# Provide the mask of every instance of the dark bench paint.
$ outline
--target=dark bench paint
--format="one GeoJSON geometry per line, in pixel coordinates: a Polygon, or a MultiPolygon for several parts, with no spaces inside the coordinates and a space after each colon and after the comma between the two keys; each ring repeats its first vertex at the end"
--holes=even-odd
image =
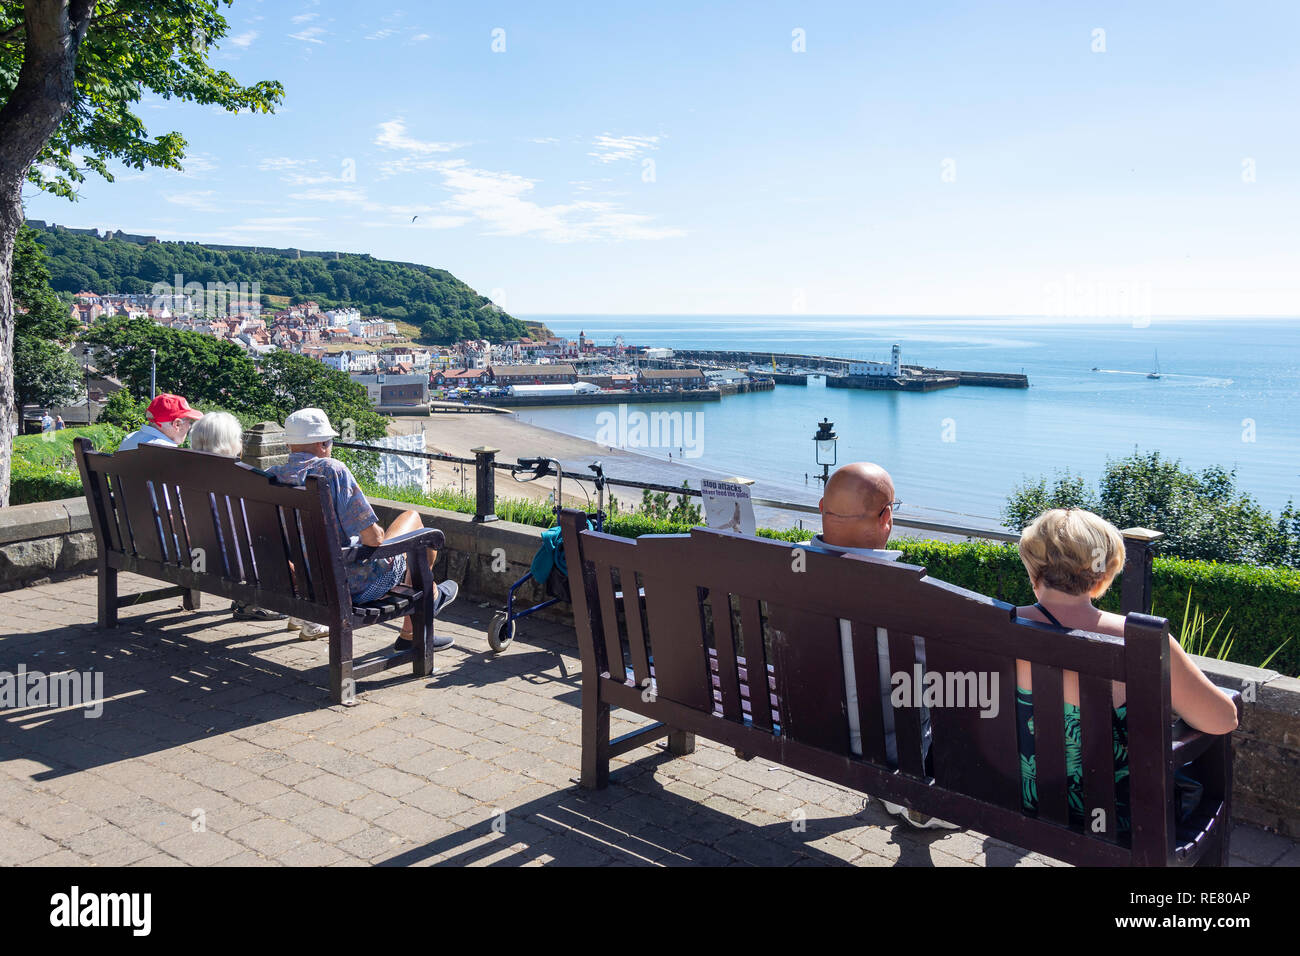
{"type": "Polygon", "coordinates": [[[586,530],[579,511],[561,513],[583,669],[582,785],[605,788],[610,758],[667,736],[671,753],[690,753],[697,734],[760,757],[1060,859],[1083,865],[1227,865],[1231,783],[1231,738],[1185,730],[1176,736],[1170,701],[1168,621],[1129,612],[1123,638],[1057,628],[1015,617],[1015,607],[928,577],[923,568],[865,557],[806,553],[803,572],[795,572],[790,544],[698,528],[687,535],[644,536],[634,541],[586,530]],[[914,669],[914,634],[924,637],[928,671],[998,673],[998,716],[981,717],[977,708],[931,707],[933,739],[928,761],[922,759],[919,708],[895,708],[899,768],[886,764],[877,657],[876,628],[887,629],[891,674],[914,669]],[[1068,826],[1062,687],[1065,669],[1079,673],[1084,801],[1091,821],[1093,808],[1103,810],[1108,832],[1082,832],[1068,826]],[[1014,696],[1017,658],[1032,662],[1039,804],[1036,817],[1023,811],[1014,696]],[[1132,836],[1115,833],[1111,681],[1126,683],[1132,836]],[[850,750],[838,619],[851,621],[863,755],[850,750]],[[1206,790],[1200,814],[1176,833],[1174,809],[1174,768],[1189,763],[1206,790]],[[625,708],[660,722],[611,741],[609,736],[610,706],[625,708]],[[779,716],[779,733],[773,733],[773,708],[749,706],[748,675],[769,669],[769,694],[779,716]],[[633,578],[645,592],[642,602],[623,604],[615,591],[631,592],[633,578]],[[726,594],[729,613],[718,613],[726,594]]]}
{"type": "Polygon", "coordinates": [[[328,487],[316,477],[308,477],[304,488],[286,485],[236,460],[209,453],[147,445],[113,455],[96,453],[87,438],[76,438],[75,449],[98,547],[98,617],[101,627],[116,627],[119,607],[180,595],[187,609],[198,609],[201,591],[329,626],[330,692],[334,703],[353,702],[356,680],[410,662],[414,677],[432,674],[435,586],[424,549],[444,547],[443,532],[428,528],[391,539],[378,548],[344,548],[328,487]],[[351,558],[380,558],[407,552],[413,586],[399,585],[381,599],[354,606],[347,585],[345,561],[351,558]],[[411,614],[416,636],[413,648],[357,663],[353,659],[353,630],[411,614]],[[116,590],[119,570],[170,582],[173,586],[120,598],[116,590]]]}

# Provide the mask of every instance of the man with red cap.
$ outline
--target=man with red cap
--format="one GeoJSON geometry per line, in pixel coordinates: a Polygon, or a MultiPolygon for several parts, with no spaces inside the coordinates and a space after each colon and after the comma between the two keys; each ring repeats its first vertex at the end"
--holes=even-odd
{"type": "Polygon", "coordinates": [[[148,407],[147,414],[149,421],[140,429],[126,436],[118,447],[118,451],[132,450],[142,444],[157,443],[178,447],[185,439],[194,420],[202,418],[202,412],[191,408],[184,397],[167,393],[156,395],[148,407]]]}

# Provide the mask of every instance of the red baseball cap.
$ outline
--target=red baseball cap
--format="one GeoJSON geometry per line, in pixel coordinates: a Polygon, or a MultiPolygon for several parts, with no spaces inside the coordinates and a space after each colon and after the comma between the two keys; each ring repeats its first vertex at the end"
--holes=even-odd
{"type": "Polygon", "coordinates": [[[200,419],[204,413],[190,407],[186,399],[178,395],[166,393],[161,393],[154,398],[149,405],[147,412],[150,420],[159,424],[171,422],[179,418],[200,419]]]}

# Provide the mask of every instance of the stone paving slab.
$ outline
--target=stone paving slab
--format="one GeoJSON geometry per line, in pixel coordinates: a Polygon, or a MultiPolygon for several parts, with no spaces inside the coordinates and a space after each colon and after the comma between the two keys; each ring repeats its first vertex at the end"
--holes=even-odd
{"type": "MultiPolygon", "coordinates": [[[[401,676],[361,684],[357,707],[327,706],[327,643],[299,641],[280,626],[233,621],[225,601],[205,595],[201,611],[185,612],[176,600],[124,608],[120,628],[97,629],[95,580],[82,578],[0,594],[0,671],[92,671],[103,676],[103,716],[87,720],[84,709],[32,707],[0,711],[0,865],[657,865],[1058,866],[1059,862],[971,831],[915,830],[886,814],[878,801],[762,760],[741,761],[728,749],[699,738],[695,754],[676,758],[649,747],[615,759],[607,791],[579,790],[580,668],[571,630],[535,618],[521,623],[517,639],[502,656],[490,655],[483,632],[495,609],[462,600],[439,626],[456,637],[457,648],[437,655],[438,673],[424,681],[401,676]]],[[[1297,843],[1253,826],[1237,825],[1232,842],[1235,866],[1300,865],[1297,843]]],[[[357,653],[378,651],[390,643],[396,629],[379,625],[356,634],[357,653]]],[[[151,589],[156,583],[123,574],[123,593],[151,589]]],[[[615,715],[616,733],[638,725],[615,715]]]]}

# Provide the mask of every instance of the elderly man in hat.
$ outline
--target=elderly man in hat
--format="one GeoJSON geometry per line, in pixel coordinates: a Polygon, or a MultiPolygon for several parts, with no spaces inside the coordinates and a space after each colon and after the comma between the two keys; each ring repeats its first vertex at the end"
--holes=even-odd
{"type": "MultiPolygon", "coordinates": [[[[376,515],[347,466],[331,457],[333,437],[337,437],[323,409],[309,408],[294,412],[285,420],[285,440],[291,452],[287,463],[266,469],[280,482],[301,485],[309,475],[321,478],[329,488],[344,537],[377,548],[386,540],[420,529],[423,525],[417,512],[407,510],[399,515],[386,530],[380,526],[376,515]]],[[[362,603],[381,597],[398,584],[409,578],[405,554],[394,557],[356,561],[347,566],[348,587],[354,602],[362,603]]],[[[328,627],[290,618],[287,630],[299,631],[302,640],[312,640],[328,634],[328,627]]],[[[435,614],[455,600],[458,588],[454,581],[439,583],[435,604],[435,614]]],[[[408,616],[394,647],[399,650],[412,647],[412,623],[408,616]]],[[[454,642],[450,634],[435,635],[434,648],[447,648],[454,642]]],[[[437,553],[430,548],[428,557],[431,568],[437,553]]]]}
{"type": "Polygon", "coordinates": [[[183,396],[162,392],[152,400],[147,409],[147,423],[140,429],[127,435],[119,445],[118,451],[132,450],[143,444],[157,443],[177,447],[184,442],[194,421],[202,417],[203,413],[191,407],[183,396]]]}

